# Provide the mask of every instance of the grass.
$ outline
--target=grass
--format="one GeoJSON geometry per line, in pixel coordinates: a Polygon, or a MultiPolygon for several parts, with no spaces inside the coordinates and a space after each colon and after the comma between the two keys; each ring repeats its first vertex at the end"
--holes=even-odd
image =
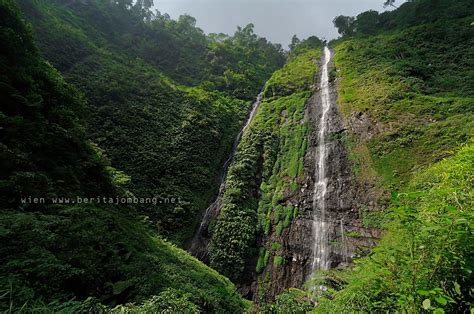
{"type": "Polygon", "coordinates": [[[473,264],[469,254],[472,243],[472,229],[473,213],[471,208],[473,195],[472,188],[474,181],[474,144],[465,145],[453,156],[437,163],[416,174],[405,189],[410,192],[395,195],[392,201],[392,208],[383,224],[387,229],[387,233],[370,255],[356,261],[355,266],[350,270],[330,272],[329,276],[342,284],[342,288],[332,286],[326,296],[320,300],[320,305],[315,309],[315,313],[336,313],[356,311],[362,309],[369,312],[383,312],[387,311],[416,312],[425,309],[435,311],[461,311],[472,306],[469,295],[471,272],[473,264]]]}
{"type": "MultiPolygon", "coordinates": [[[[29,241],[31,247],[26,248],[24,253],[17,258],[11,258],[8,264],[4,265],[0,282],[4,295],[2,303],[10,298],[12,308],[16,311],[23,307],[30,310],[40,305],[43,300],[46,308],[54,308],[54,302],[48,305],[48,300],[38,298],[25,303],[25,299],[33,291],[39,294],[54,293],[59,287],[59,283],[64,280],[78,287],[93,287],[98,292],[89,294],[97,300],[96,304],[104,303],[109,304],[122,301],[146,302],[152,295],[158,295],[167,289],[171,289],[179,295],[186,295],[189,303],[202,310],[223,311],[243,309],[245,305],[234,285],[226,278],[169,242],[153,235],[148,228],[119,209],[78,206],[70,208],[65,208],[55,214],[30,213],[2,215],[2,222],[10,226],[4,236],[4,240],[29,241]],[[61,238],[61,247],[68,250],[69,257],[52,246],[50,242],[61,238]],[[29,228],[35,230],[35,236],[28,239],[29,235],[25,230],[29,228]],[[22,265],[22,275],[17,273],[15,266],[22,265]],[[101,247],[101,255],[94,251],[93,247],[101,247]],[[44,231],[44,225],[49,226],[44,231]],[[21,259],[27,259],[26,263],[21,259]],[[79,278],[76,274],[82,274],[79,278]]],[[[13,247],[3,248],[13,254],[13,247]]]]}
{"type": "Polygon", "coordinates": [[[354,112],[364,113],[376,131],[367,139],[351,133],[344,139],[354,166],[354,173],[361,182],[377,182],[380,189],[391,193],[392,197],[382,206],[389,205],[383,212],[362,211],[361,219],[364,227],[386,229],[383,238],[370,254],[355,261],[353,267],[342,271],[332,270],[314,279],[310,285],[327,284],[328,290],[319,297],[314,313],[377,312],[404,312],[415,313],[427,311],[438,313],[468,311],[472,306],[470,287],[473,263],[470,251],[472,244],[472,188],[474,181],[474,146],[472,142],[474,131],[474,91],[472,81],[472,44],[470,19],[442,19],[435,22],[375,36],[346,39],[336,44],[335,62],[338,76],[338,105],[344,118],[349,122],[354,112]]]}
{"type": "Polygon", "coordinates": [[[347,138],[351,158],[355,165],[354,171],[361,180],[380,180],[385,188],[392,190],[402,189],[417,170],[422,169],[452,154],[456,147],[468,141],[474,130],[473,89],[464,78],[465,72],[470,70],[450,63],[448,58],[457,58],[461,64],[468,62],[467,57],[472,50],[464,40],[464,34],[469,31],[462,21],[453,22],[451,31],[446,31],[454,36],[441,46],[437,41],[427,39],[426,31],[430,29],[440,29],[437,25],[429,27],[424,25],[393,34],[384,34],[372,37],[346,40],[336,46],[335,62],[340,80],[338,86],[338,104],[343,115],[347,121],[353,112],[363,112],[378,123],[379,132],[367,141],[362,141],[352,135],[347,138]],[[402,47],[401,54],[408,56],[400,59],[392,55],[395,48],[407,38],[411,42],[426,40],[423,47],[410,48],[402,47]],[[406,71],[422,67],[427,61],[437,70],[421,75],[416,70],[406,71]],[[446,55],[442,52],[449,45],[457,46],[456,50],[446,55]],[[440,84],[440,78],[445,78],[447,82],[440,84]],[[452,66],[459,72],[453,72],[452,66]]]}
{"type": "Polygon", "coordinates": [[[320,52],[317,50],[308,50],[298,55],[287,63],[282,69],[275,71],[265,86],[264,93],[266,97],[287,96],[299,91],[310,90],[314,79],[315,72],[314,64],[320,60],[320,52]]]}

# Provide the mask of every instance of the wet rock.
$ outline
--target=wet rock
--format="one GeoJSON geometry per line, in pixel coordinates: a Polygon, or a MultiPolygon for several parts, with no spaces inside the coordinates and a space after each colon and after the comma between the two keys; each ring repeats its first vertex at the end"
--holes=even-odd
{"type": "MultiPolygon", "coordinates": [[[[376,194],[371,192],[372,187],[368,185],[362,185],[353,178],[351,166],[343,140],[344,133],[349,131],[365,139],[369,139],[379,132],[379,127],[364,113],[352,114],[346,126],[339,113],[336,104],[336,94],[334,85],[330,85],[330,99],[332,104],[327,115],[328,120],[326,142],[327,160],[326,164],[327,190],[325,201],[326,207],[326,219],[330,226],[328,238],[330,245],[329,259],[331,268],[344,268],[349,267],[353,257],[364,254],[367,249],[373,247],[380,235],[378,231],[363,228],[358,215],[361,209],[369,206],[375,206],[376,194]]],[[[290,196],[285,202],[296,204],[299,209],[299,215],[283,232],[281,237],[274,233],[262,239],[260,243],[282,243],[282,248],[277,252],[272,252],[268,265],[258,278],[264,292],[266,301],[273,301],[275,296],[287,289],[293,287],[301,288],[311,276],[314,246],[313,221],[314,216],[313,207],[313,196],[317,170],[318,148],[318,129],[322,108],[320,94],[317,90],[307,103],[306,116],[313,128],[309,138],[309,144],[304,162],[304,179],[296,193],[290,196]],[[280,265],[273,264],[272,259],[276,254],[283,257],[284,263],[280,265]]],[[[259,295],[258,291],[254,291],[253,296],[259,295]]]]}

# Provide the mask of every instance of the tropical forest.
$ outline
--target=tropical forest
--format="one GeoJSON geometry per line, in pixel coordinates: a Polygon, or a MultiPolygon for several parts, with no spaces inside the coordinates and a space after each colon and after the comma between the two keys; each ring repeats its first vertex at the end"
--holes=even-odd
{"type": "MultiPolygon", "coordinates": [[[[228,6],[229,19],[196,18],[186,12],[172,16],[162,7],[174,5],[204,6],[207,0],[0,0],[0,313],[274,313],[474,313],[474,0],[371,0],[379,10],[364,8],[364,1],[294,0],[213,0],[212,5],[228,6]],[[305,5],[332,9],[325,29],[314,15],[302,33],[295,18],[276,24],[267,22],[281,11],[305,5]],[[247,16],[243,3],[261,8],[267,18],[236,26],[234,18],[247,16]],[[298,33],[278,42],[284,31],[298,33]]],[[[212,14],[208,9],[197,14],[212,14]]]]}

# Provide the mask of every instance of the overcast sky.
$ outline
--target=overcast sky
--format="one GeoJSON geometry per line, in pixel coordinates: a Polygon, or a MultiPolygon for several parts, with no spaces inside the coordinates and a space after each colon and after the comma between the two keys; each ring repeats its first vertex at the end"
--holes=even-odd
{"type": "MultiPolygon", "coordinates": [[[[207,33],[220,33],[233,34],[237,26],[244,26],[252,22],[255,26],[255,33],[268,39],[273,42],[282,44],[286,48],[294,33],[301,39],[314,35],[322,38],[331,39],[338,36],[336,29],[332,26],[332,19],[339,14],[354,16],[361,12],[371,9],[383,11],[383,0],[154,0],[156,9],[163,13],[167,13],[174,19],[185,13],[197,18],[197,26],[201,28],[207,33]]],[[[400,4],[403,0],[398,0],[396,4],[400,4]]]]}

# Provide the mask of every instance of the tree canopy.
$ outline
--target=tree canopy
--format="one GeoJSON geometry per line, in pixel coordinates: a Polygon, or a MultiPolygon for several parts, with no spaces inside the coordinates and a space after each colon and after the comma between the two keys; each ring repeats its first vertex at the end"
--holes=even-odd
{"type": "Polygon", "coordinates": [[[343,36],[349,36],[353,35],[355,26],[354,24],[355,18],[353,17],[341,15],[334,18],[333,21],[334,26],[337,28],[339,34],[343,36]]]}

